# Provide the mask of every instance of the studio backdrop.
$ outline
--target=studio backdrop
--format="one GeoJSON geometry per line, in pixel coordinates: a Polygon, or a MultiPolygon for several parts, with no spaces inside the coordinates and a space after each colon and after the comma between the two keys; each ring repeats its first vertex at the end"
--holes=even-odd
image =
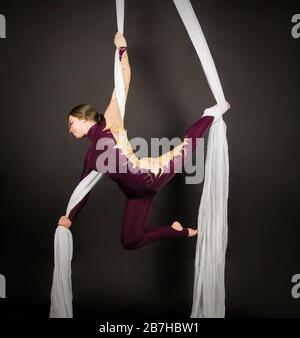
{"type": "MultiPolygon", "coordinates": [[[[114,84],[114,37],[117,30],[115,1],[10,1],[2,0],[0,6],[0,76],[1,138],[0,269],[0,317],[49,317],[50,299],[54,261],[53,239],[58,220],[65,213],[67,204],[80,176],[89,140],[76,140],[68,131],[68,113],[77,105],[87,103],[104,113],[110,101],[114,84]]],[[[298,285],[300,278],[299,228],[297,220],[299,177],[298,141],[299,105],[300,5],[295,1],[249,2],[191,0],[212,54],[225,95],[232,107],[222,116],[226,124],[230,167],[228,206],[228,240],[225,271],[226,317],[298,317],[300,308],[298,285]]],[[[72,264],[73,299],[74,317],[121,318],[189,318],[193,297],[196,238],[163,239],[137,250],[124,250],[120,240],[124,198],[117,185],[104,176],[100,184],[94,187],[87,204],[71,227],[74,249],[72,264]]],[[[128,44],[128,55],[131,68],[131,80],[124,121],[129,139],[143,136],[150,144],[151,138],[180,137],[202,114],[204,109],[216,104],[204,72],[200,70],[199,58],[172,1],[156,0],[148,1],[126,0],[124,34],[128,44]]],[[[177,175],[157,196],[151,212],[150,224],[167,225],[178,219],[186,227],[197,227],[197,211],[204,184],[186,184],[185,173],[177,175]]],[[[204,136],[205,152],[208,139],[207,132],[204,136]]]]}

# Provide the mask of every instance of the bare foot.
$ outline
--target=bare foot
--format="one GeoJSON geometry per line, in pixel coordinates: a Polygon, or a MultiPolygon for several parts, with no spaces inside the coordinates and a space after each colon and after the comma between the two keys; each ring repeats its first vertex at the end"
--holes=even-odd
{"type": "Polygon", "coordinates": [[[171,226],[172,228],[178,231],[184,230],[183,229],[183,228],[179,222],[175,221],[171,226]]]}
{"type": "Polygon", "coordinates": [[[192,237],[197,235],[198,234],[198,230],[197,229],[189,228],[188,229],[189,233],[188,237],[192,237]]]}
{"type": "MultiPolygon", "coordinates": [[[[183,229],[183,228],[179,222],[177,221],[173,222],[173,223],[171,227],[176,230],[178,231],[182,231],[183,229]]],[[[188,237],[192,237],[197,235],[198,234],[198,230],[191,228],[187,228],[188,230],[188,237]]]]}

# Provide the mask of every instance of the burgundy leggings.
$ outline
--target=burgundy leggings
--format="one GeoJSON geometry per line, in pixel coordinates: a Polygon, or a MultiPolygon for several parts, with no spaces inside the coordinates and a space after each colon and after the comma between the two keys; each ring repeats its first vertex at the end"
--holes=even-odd
{"type": "MultiPolygon", "coordinates": [[[[137,249],[145,245],[163,238],[174,237],[188,237],[188,229],[184,226],[182,231],[175,230],[170,226],[148,226],[148,220],[153,201],[158,191],[175,176],[176,172],[174,170],[155,178],[156,191],[151,191],[142,197],[136,198],[132,198],[126,197],[124,212],[122,220],[122,227],[121,242],[124,248],[128,250],[137,249]]],[[[190,159],[197,145],[197,138],[201,138],[205,132],[212,123],[214,118],[211,116],[205,116],[196,121],[185,133],[185,137],[190,139],[192,142],[183,156],[182,154],[181,163],[183,164],[186,160],[190,159]]],[[[177,164],[181,155],[177,155],[176,158],[177,164]]]]}

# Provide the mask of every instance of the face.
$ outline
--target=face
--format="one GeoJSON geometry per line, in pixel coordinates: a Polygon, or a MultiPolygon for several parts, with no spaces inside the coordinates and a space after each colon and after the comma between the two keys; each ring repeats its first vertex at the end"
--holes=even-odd
{"type": "Polygon", "coordinates": [[[74,135],[77,139],[83,138],[86,134],[86,124],[87,120],[81,119],[78,118],[70,115],[68,120],[69,128],[70,133],[74,135]]]}

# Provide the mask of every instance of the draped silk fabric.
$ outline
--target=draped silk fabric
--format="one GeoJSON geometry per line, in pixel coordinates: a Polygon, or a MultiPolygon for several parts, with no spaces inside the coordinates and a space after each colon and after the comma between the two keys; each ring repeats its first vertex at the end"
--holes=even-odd
{"type": "MultiPolygon", "coordinates": [[[[221,115],[228,109],[215,65],[201,28],[191,4],[189,0],[173,0],[197,53],[211,89],[217,104],[204,110],[204,115],[214,115],[215,119],[209,133],[205,166],[205,176],[203,190],[198,213],[198,236],[196,245],[193,302],[191,314],[191,318],[212,317],[225,317],[225,287],[224,283],[225,261],[227,242],[227,209],[229,174],[228,146],[226,136],[226,126],[221,115]]],[[[72,235],[69,229],[58,226],[55,235],[54,245],[55,249],[55,261],[51,294],[50,318],[69,318],[73,317],[72,302],[71,265],[73,250],[72,235]]],[[[73,207],[78,204],[102,177],[102,173],[93,171],[80,182],[72,194],[66,210],[67,217],[73,207]]],[[[125,92],[120,60],[118,51],[116,48],[114,68],[114,75],[116,95],[123,120],[125,115],[125,92]]],[[[117,24],[119,30],[123,35],[125,0],[116,0],[117,24]]]]}
{"type": "Polygon", "coordinates": [[[216,318],[225,316],[225,284],[224,280],[225,268],[225,259],[227,244],[228,225],[227,222],[227,209],[229,178],[229,164],[228,147],[226,135],[226,125],[222,118],[222,114],[225,113],[228,108],[223,92],[215,65],[205,38],[192,6],[189,0],[174,0],[175,5],[180,15],[197,53],[208,81],[211,90],[217,103],[215,106],[205,109],[204,115],[211,115],[215,116],[215,123],[210,127],[205,165],[205,173],[204,184],[198,214],[198,234],[196,247],[193,301],[191,316],[193,318],[211,317],[216,318]]]}

